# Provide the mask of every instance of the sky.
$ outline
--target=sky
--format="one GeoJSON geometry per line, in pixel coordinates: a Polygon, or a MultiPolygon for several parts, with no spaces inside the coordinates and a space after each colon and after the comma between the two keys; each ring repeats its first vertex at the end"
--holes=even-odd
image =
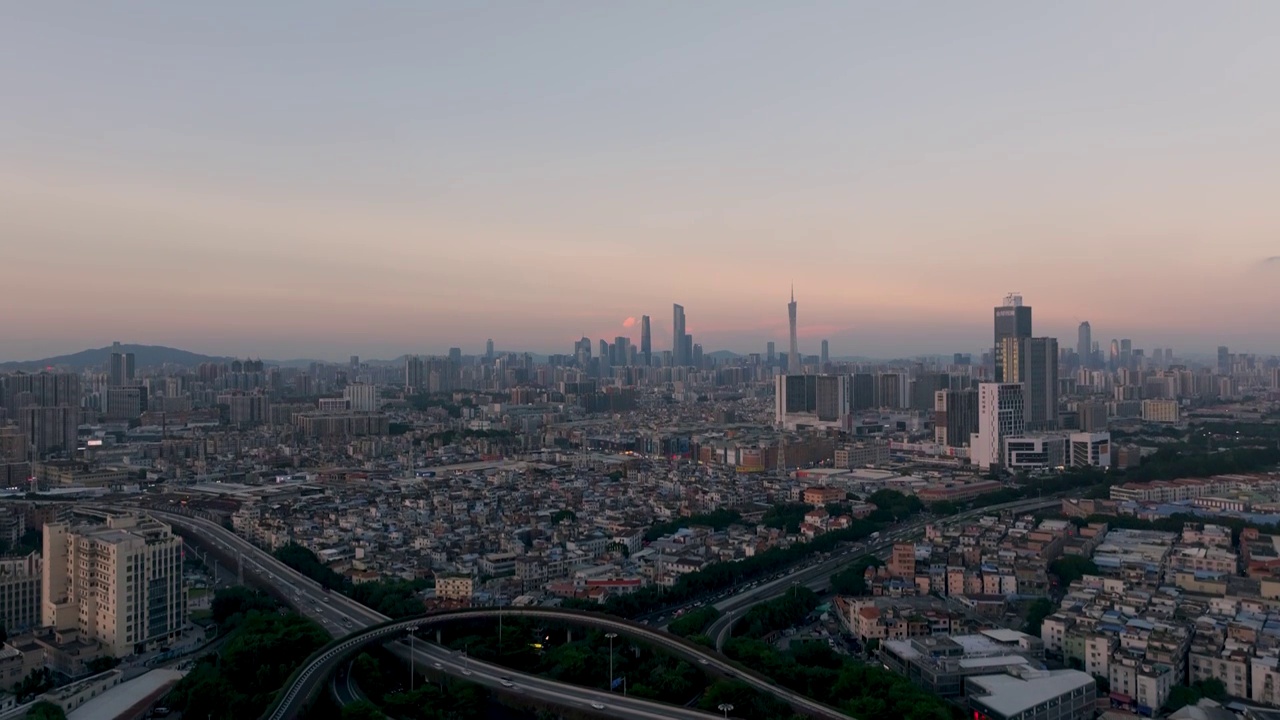
{"type": "Polygon", "coordinates": [[[0,360],[30,359],[123,341],[219,354],[335,359],[483,349],[571,352],[574,338],[638,337],[637,317],[651,315],[655,350],[670,348],[671,303],[683,304],[694,339],[709,350],[761,351],[769,339],[785,345],[788,292],[795,283],[802,352],[829,337],[833,354],[884,357],[978,351],[991,344],[993,306],[1015,290],[1035,309],[1035,332],[1074,346],[1077,323],[1090,320],[1096,340],[1131,336],[1136,347],[1280,353],[1280,133],[1280,43],[1273,42],[1280,4],[1262,1],[872,2],[332,2],[325,0],[88,3],[48,0],[0,8],[0,268],[0,360]]]}

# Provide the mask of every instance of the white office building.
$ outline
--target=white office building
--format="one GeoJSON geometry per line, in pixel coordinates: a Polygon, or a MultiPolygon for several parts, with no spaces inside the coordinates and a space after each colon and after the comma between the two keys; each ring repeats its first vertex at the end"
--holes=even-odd
{"type": "Polygon", "coordinates": [[[984,470],[1003,463],[1004,456],[1004,442],[1006,438],[1022,436],[1025,431],[1025,387],[1019,383],[984,383],[979,385],[978,432],[973,435],[971,441],[971,458],[973,463],[984,470]]]}
{"type": "Polygon", "coordinates": [[[833,428],[849,430],[852,422],[849,375],[780,375],[775,378],[775,422],[780,428],[793,429],[805,427],[816,428],[833,428]]]}
{"type": "Polygon", "coordinates": [[[1047,433],[1030,436],[1005,437],[1005,467],[1012,470],[1029,469],[1058,468],[1065,467],[1068,456],[1068,438],[1066,434],[1056,433],[1047,433]]]}
{"type": "Polygon", "coordinates": [[[1111,464],[1111,445],[1109,432],[1083,432],[1070,434],[1070,449],[1069,464],[1073,467],[1088,467],[1109,468],[1111,464]]]}

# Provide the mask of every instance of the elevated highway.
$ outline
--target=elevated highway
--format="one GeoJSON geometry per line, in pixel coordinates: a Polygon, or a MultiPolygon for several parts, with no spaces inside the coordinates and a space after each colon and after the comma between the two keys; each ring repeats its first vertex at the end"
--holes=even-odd
{"type": "MultiPolygon", "coordinates": [[[[719,654],[656,629],[614,617],[580,611],[539,608],[453,611],[397,622],[338,593],[327,593],[315,582],[213,521],[168,510],[141,509],[254,568],[255,573],[291,600],[299,612],[315,620],[340,639],[323,649],[321,654],[333,652],[322,661],[315,657],[295,675],[268,717],[272,720],[293,720],[328,679],[329,674],[358,649],[376,643],[390,642],[392,652],[423,667],[501,691],[518,692],[531,698],[617,717],[650,720],[661,718],[707,719],[717,717],[700,711],[608,693],[475,662],[424,642],[411,645],[396,640],[412,628],[446,624],[468,618],[497,617],[501,614],[549,617],[587,627],[605,628],[640,639],[698,663],[700,667],[739,678],[819,718],[849,720],[844,714],[774,685],[761,676],[741,670],[719,654]]],[[[343,680],[339,694],[354,695],[343,680]]],[[[111,508],[103,506],[103,510],[140,508],[111,508]]]]}
{"type": "MultiPolygon", "coordinates": [[[[835,709],[777,685],[768,679],[694,643],[644,625],[602,614],[550,608],[489,608],[444,611],[416,618],[388,622],[362,630],[337,641],[318,653],[294,676],[267,720],[287,720],[297,717],[311,695],[326,682],[331,673],[364,647],[389,640],[414,630],[446,625],[458,621],[504,617],[539,618],[622,634],[661,648],[710,672],[735,679],[786,702],[797,711],[821,720],[852,720],[835,709]]],[[[458,675],[470,681],[498,673],[499,687],[509,692],[525,693],[560,704],[576,705],[621,717],[704,718],[713,717],[699,711],[624,697],[612,693],[556,683],[532,676],[519,676],[505,669],[465,659],[460,654],[428,645],[432,668],[445,674],[458,675]]]]}
{"type": "MultiPolygon", "coordinates": [[[[669,717],[708,718],[714,715],[575,686],[465,660],[444,649],[420,642],[413,648],[395,638],[413,628],[453,622],[463,618],[455,614],[439,614],[404,621],[395,631],[375,632],[393,625],[391,619],[338,593],[327,593],[315,582],[214,521],[180,512],[153,508],[98,506],[101,510],[143,510],[235,558],[291,600],[295,607],[341,640],[334,645],[343,647],[329,658],[349,658],[354,649],[376,642],[390,642],[392,652],[423,667],[498,689],[507,689],[506,682],[531,698],[595,710],[603,714],[638,718],[669,717]]],[[[652,627],[594,613],[558,609],[530,608],[457,611],[471,613],[470,617],[496,616],[500,613],[549,616],[588,627],[606,628],[665,648],[708,669],[737,678],[792,705],[795,709],[820,718],[848,718],[834,709],[772,684],[768,679],[735,666],[724,657],[652,627]]],[[[811,563],[773,580],[740,591],[714,604],[726,614],[710,629],[718,648],[731,630],[734,619],[750,606],[780,596],[798,582],[819,590],[829,585],[830,577],[859,556],[882,552],[923,529],[923,520],[890,530],[871,544],[857,543],[822,561],[811,563]]],[[[299,679],[302,672],[336,669],[338,663],[319,665],[314,660],[295,676],[286,692],[289,702],[280,702],[270,716],[274,720],[292,720],[330,673],[299,679]]],[[[1059,498],[996,505],[948,518],[947,523],[1002,510],[1027,510],[1057,505],[1059,498]]],[[[334,688],[340,696],[355,697],[356,689],[344,680],[334,688]]]]}
{"type": "MultiPolygon", "coordinates": [[[[714,603],[714,607],[724,614],[708,628],[707,635],[715,640],[717,649],[721,649],[730,635],[733,624],[748,609],[756,604],[780,597],[797,584],[819,591],[829,587],[831,576],[846,568],[853,561],[869,555],[884,559],[895,543],[908,541],[923,530],[928,520],[916,520],[883,532],[880,538],[856,543],[836,553],[830,558],[798,569],[781,577],[737,593],[714,603]]],[[[1053,498],[1020,501],[968,511],[934,521],[939,524],[951,524],[968,521],[993,512],[1010,511],[1018,512],[1042,509],[1059,505],[1062,499],[1053,498]]]]}

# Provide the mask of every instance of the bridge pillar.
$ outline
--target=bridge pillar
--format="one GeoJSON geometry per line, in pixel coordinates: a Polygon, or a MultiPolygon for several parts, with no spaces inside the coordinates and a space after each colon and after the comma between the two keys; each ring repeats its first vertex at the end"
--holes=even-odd
{"type": "Polygon", "coordinates": [[[442,645],[442,629],[437,628],[435,633],[436,637],[436,645],[442,645]]]}
{"type": "Polygon", "coordinates": [[[568,629],[566,633],[567,638],[566,643],[570,645],[573,641],[572,629],[568,629]]]}

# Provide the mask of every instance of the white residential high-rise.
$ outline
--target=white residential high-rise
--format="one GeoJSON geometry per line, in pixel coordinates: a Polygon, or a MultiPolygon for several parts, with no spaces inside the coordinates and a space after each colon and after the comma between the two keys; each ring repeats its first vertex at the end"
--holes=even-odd
{"type": "Polygon", "coordinates": [[[78,630],[83,637],[103,643],[117,658],[169,643],[177,638],[187,618],[187,596],[183,578],[183,542],[168,525],[144,516],[126,514],[109,516],[104,525],[73,526],[65,522],[44,525],[42,589],[42,625],[60,630],[78,630]]]}
{"type": "Polygon", "coordinates": [[[971,462],[983,470],[1002,463],[1004,438],[1020,436],[1025,432],[1025,417],[1026,395],[1025,386],[1019,383],[983,383],[979,385],[978,432],[971,437],[971,462]]]}
{"type": "Polygon", "coordinates": [[[791,293],[791,299],[788,305],[788,309],[790,333],[790,342],[787,368],[787,372],[791,374],[800,374],[802,366],[798,350],[797,329],[797,303],[794,296],[794,286],[792,286],[791,293]]]}
{"type": "Polygon", "coordinates": [[[344,390],[344,397],[348,402],[349,410],[360,412],[373,412],[379,409],[379,398],[376,385],[368,383],[354,383],[346,386],[344,390]]]}

